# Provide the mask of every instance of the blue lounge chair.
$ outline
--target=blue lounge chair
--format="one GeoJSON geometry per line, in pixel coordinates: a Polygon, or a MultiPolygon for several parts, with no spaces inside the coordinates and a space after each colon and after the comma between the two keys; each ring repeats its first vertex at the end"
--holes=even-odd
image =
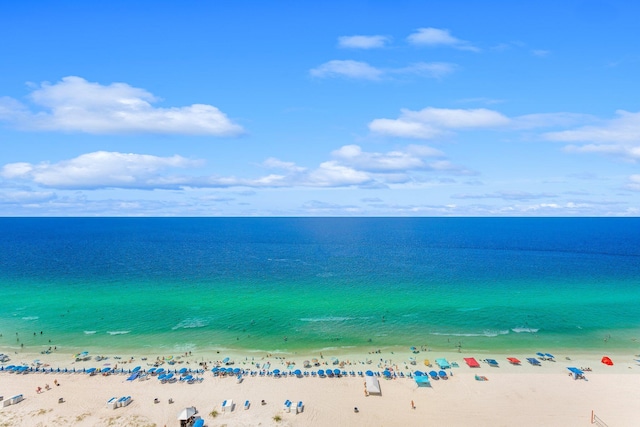
{"type": "Polygon", "coordinates": [[[535,358],[527,358],[527,360],[531,365],[536,366],[541,366],[541,363],[535,358]]]}

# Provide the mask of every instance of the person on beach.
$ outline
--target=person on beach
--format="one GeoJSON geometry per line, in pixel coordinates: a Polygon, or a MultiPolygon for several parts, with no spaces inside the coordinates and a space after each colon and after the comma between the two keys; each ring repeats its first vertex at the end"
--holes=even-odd
{"type": "Polygon", "coordinates": [[[411,408],[414,409],[416,408],[413,400],[411,400],[411,408]]]}

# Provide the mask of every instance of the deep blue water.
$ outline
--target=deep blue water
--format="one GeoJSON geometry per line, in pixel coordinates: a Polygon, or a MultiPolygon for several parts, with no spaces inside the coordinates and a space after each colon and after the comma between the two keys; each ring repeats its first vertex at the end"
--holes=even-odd
{"type": "Polygon", "coordinates": [[[0,346],[16,346],[15,331],[27,346],[46,346],[45,335],[63,347],[148,347],[177,348],[236,347],[245,349],[288,350],[342,346],[424,345],[446,348],[459,344],[469,348],[520,348],[541,345],[576,348],[635,347],[640,328],[640,219],[626,218],[4,218],[0,220],[0,334],[0,346]]]}

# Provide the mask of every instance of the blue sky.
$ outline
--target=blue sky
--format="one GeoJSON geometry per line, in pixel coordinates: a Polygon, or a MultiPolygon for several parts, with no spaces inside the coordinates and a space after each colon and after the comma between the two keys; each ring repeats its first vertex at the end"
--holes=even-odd
{"type": "Polygon", "coordinates": [[[609,0],[525,1],[214,1],[60,2],[0,2],[0,216],[638,216],[640,212],[640,51],[639,2],[609,0]]]}

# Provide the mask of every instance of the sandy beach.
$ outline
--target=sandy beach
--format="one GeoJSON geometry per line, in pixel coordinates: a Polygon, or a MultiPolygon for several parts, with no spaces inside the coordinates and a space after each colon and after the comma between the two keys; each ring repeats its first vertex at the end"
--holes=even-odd
{"type": "MultiPolygon", "coordinates": [[[[181,381],[163,384],[154,377],[144,381],[127,381],[128,374],[96,375],[56,372],[19,374],[0,371],[0,394],[6,399],[22,393],[24,401],[0,408],[0,426],[179,426],[177,415],[186,407],[195,407],[207,426],[335,426],[339,425],[370,426],[433,425],[444,426],[582,426],[591,424],[592,410],[607,426],[633,426],[640,417],[640,409],[636,402],[640,384],[640,369],[633,354],[621,353],[606,354],[615,362],[611,367],[600,362],[602,355],[557,353],[554,361],[541,361],[541,366],[531,366],[525,359],[536,354],[497,354],[399,351],[395,349],[368,353],[325,352],[322,356],[234,354],[197,354],[171,357],[173,364],[164,363],[159,365],[168,369],[207,369],[198,376],[204,379],[191,385],[181,381]],[[458,364],[447,371],[448,379],[431,380],[431,387],[420,387],[410,378],[380,379],[381,394],[365,396],[364,379],[356,372],[368,370],[380,372],[389,367],[397,374],[436,369],[424,365],[424,358],[432,362],[441,357],[458,364]],[[262,367],[269,362],[269,369],[313,371],[335,367],[333,357],[343,364],[342,370],[355,371],[356,375],[337,378],[253,376],[245,375],[239,384],[235,376],[214,377],[210,368],[222,363],[223,355],[233,361],[232,367],[258,372],[257,363],[262,367]],[[106,407],[110,397],[132,396],[131,405],[115,409],[106,407]],[[300,413],[283,411],[283,403],[287,400],[304,403],[304,410],[300,413]],[[571,378],[567,367],[592,368],[585,373],[586,380],[571,378]],[[475,357],[480,363],[480,368],[469,368],[463,357],[475,357]],[[303,369],[303,361],[318,358],[319,367],[303,369]],[[223,400],[233,400],[233,411],[222,411],[223,400]],[[523,362],[520,366],[512,365],[505,359],[513,355],[523,362]],[[483,361],[486,357],[496,359],[500,367],[491,367],[483,361]],[[411,364],[409,357],[416,357],[416,365],[411,364]],[[475,376],[486,377],[486,381],[478,381],[475,376]],[[249,409],[243,409],[247,399],[250,403],[249,409]]],[[[157,361],[170,356],[153,355],[143,356],[105,355],[106,359],[75,362],[70,354],[40,354],[18,353],[3,365],[32,364],[37,358],[43,367],[75,369],[114,367],[129,369],[140,366],[147,371],[157,361]]]]}

